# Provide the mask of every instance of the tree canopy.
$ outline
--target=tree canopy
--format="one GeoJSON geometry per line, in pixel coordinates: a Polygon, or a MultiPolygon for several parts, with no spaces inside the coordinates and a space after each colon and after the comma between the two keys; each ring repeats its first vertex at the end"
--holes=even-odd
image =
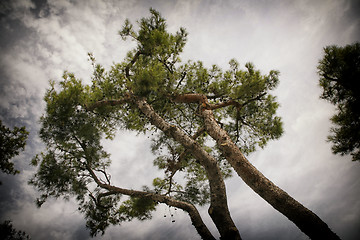
{"type": "Polygon", "coordinates": [[[232,219],[228,208],[224,178],[230,177],[232,169],[257,193],[296,224],[303,231],[311,237],[327,236],[331,239],[338,239],[319,218],[262,175],[243,155],[265,146],[269,140],[279,139],[283,131],[281,119],[275,114],[279,105],[271,92],[277,85],[279,72],[274,70],[264,75],[249,62],[242,69],[235,59],[229,61],[229,69],[225,71],[215,65],[207,67],[200,61],[181,62],[180,57],[187,39],[187,32],[182,27],[175,33],[167,33],[165,20],[155,9],[150,9],[150,17],[139,20],[137,29],[127,20],[119,33],[123,40],[132,39],[137,45],[122,62],[114,64],[109,70],[97,63],[93,55],[89,54],[94,70],[90,85],[78,80],[73,73],[65,72],[60,83],[52,82],[45,96],[46,112],[41,118],[40,136],[46,145],[46,151],[37,155],[32,162],[39,169],[29,182],[43,192],[37,203],[40,207],[48,197],[75,197],[79,203],[79,211],[84,214],[92,235],[103,233],[110,224],[116,224],[136,218],[142,220],[149,219],[158,204],[163,203],[186,211],[200,236],[205,239],[214,239],[195,206],[209,205],[208,212],[223,239],[240,239],[240,234],[232,219]],[[152,185],[145,186],[140,190],[127,189],[116,186],[107,170],[111,163],[110,156],[101,146],[101,139],[106,138],[112,139],[118,131],[125,129],[146,135],[152,134],[152,150],[155,156],[154,165],[164,172],[164,176],[153,180],[152,185]]]}
{"type": "Polygon", "coordinates": [[[26,131],[25,127],[16,127],[12,130],[3,125],[0,119],[0,170],[5,173],[14,175],[20,172],[14,168],[14,163],[10,162],[11,159],[20,153],[20,150],[24,150],[26,144],[26,140],[29,133],[26,131]]]}
{"type": "Polygon", "coordinates": [[[7,220],[0,224],[0,235],[1,239],[6,240],[29,240],[31,239],[30,236],[23,231],[19,230],[16,230],[13,226],[11,221],[7,220]]]}
{"type": "Polygon", "coordinates": [[[355,162],[360,160],[360,43],[355,43],[344,47],[332,46],[328,46],[324,48],[324,57],[319,61],[318,70],[320,77],[319,83],[323,90],[321,98],[327,100],[336,106],[337,113],[330,119],[335,126],[331,128],[331,134],[327,139],[333,143],[332,151],[341,155],[350,154],[355,162]]]}

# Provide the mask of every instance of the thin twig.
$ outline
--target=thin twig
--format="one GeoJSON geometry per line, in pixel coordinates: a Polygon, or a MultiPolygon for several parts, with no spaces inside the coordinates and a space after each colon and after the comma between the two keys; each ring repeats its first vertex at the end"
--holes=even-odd
{"type": "Polygon", "coordinates": [[[129,81],[130,79],[130,75],[129,73],[130,69],[138,59],[141,53],[141,52],[142,51],[138,50],[131,61],[130,62],[126,67],[125,70],[126,77],[129,81]]]}

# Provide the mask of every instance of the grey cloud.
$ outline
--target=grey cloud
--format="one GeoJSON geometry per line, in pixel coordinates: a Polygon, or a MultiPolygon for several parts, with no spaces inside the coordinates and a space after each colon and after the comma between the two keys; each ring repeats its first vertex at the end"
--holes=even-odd
{"type": "MultiPolygon", "coordinates": [[[[78,212],[74,201],[53,200],[38,210],[34,204],[37,192],[26,184],[34,169],[27,165],[32,156],[43,148],[37,136],[39,117],[44,110],[43,96],[49,79],[59,80],[63,70],[68,69],[87,82],[92,70],[85,53],[92,51],[99,62],[107,66],[122,59],[132,43],[122,43],[117,33],[124,19],[128,17],[133,21],[148,14],[149,7],[156,7],[169,21],[169,30],[176,31],[182,25],[190,32],[183,59],[203,60],[208,65],[215,63],[225,68],[231,58],[235,57],[242,63],[252,61],[264,72],[274,68],[281,71],[280,86],[275,92],[281,104],[280,113],[285,123],[285,134],[280,140],[271,143],[265,148],[249,156],[250,161],[273,181],[305,205],[318,214],[344,239],[358,239],[360,235],[358,228],[360,222],[359,183],[358,176],[359,164],[351,162],[348,158],[332,155],[326,139],[330,124],[328,119],[334,111],[332,106],[318,99],[320,90],[317,86],[316,64],[321,55],[322,47],[329,44],[343,45],[358,40],[357,1],[272,1],[221,1],[91,1],[17,1],[12,2],[1,14],[1,31],[6,34],[0,36],[2,56],[0,63],[0,117],[13,125],[25,125],[32,130],[26,152],[15,160],[24,172],[17,176],[1,176],[4,186],[0,186],[0,219],[11,217],[15,226],[28,232],[36,239],[88,239],[84,218],[78,212]]],[[[249,189],[235,174],[227,183],[230,209],[244,239],[307,239],[296,227],[249,189]]],[[[110,169],[114,181],[128,187],[139,188],[150,181],[153,176],[162,175],[151,164],[153,156],[148,150],[149,142],[141,136],[137,137],[127,133],[120,133],[113,143],[104,141],[105,147],[112,155],[113,163],[110,169]]],[[[186,214],[180,215],[173,225],[162,217],[163,211],[160,207],[151,221],[129,223],[109,228],[105,235],[95,239],[194,239],[198,237],[186,214]]],[[[217,233],[204,208],[200,208],[201,212],[212,231],[217,233]]]]}
{"type": "Polygon", "coordinates": [[[359,40],[360,36],[360,2],[355,0],[348,0],[347,3],[347,8],[344,14],[344,18],[346,18],[348,22],[347,21],[348,26],[352,28],[353,32],[352,34],[355,39],[359,40]]]}
{"type": "Polygon", "coordinates": [[[40,18],[45,18],[49,16],[50,14],[50,7],[47,0],[30,0],[34,3],[35,7],[30,10],[34,15],[35,17],[40,18]]]}

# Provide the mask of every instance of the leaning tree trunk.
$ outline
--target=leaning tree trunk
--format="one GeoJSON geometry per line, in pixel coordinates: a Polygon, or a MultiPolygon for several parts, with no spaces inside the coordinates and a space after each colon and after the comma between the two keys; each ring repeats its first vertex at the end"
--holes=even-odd
{"type": "Polygon", "coordinates": [[[240,150],[231,139],[225,130],[220,127],[214,117],[212,110],[202,109],[201,113],[204,119],[205,128],[209,135],[214,139],[228,161],[245,183],[251,188],[272,206],[287,217],[290,220],[298,226],[298,228],[312,239],[325,239],[329,240],[334,239],[340,239],[335,233],[331,231],[327,224],[321,220],[318,216],[298,202],[277,186],[268,179],[247,160],[240,150]]]}
{"type": "Polygon", "coordinates": [[[139,108],[148,118],[152,124],[169,136],[173,138],[185,147],[204,167],[207,173],[207,176],[209,180],[210,190],[211,195],[210,200],[209,214],[220,233],[222,239],[237,240],[241,239],[239,232],[234,223],[230,215],[227,203],[226,190],[223,178],[222,177],[220,169],[216,160],[208,153],[193,139],[177,127],[168,123],[158,115],[150,105],[143,99],[137,99],[136,103],[139,108]]]}

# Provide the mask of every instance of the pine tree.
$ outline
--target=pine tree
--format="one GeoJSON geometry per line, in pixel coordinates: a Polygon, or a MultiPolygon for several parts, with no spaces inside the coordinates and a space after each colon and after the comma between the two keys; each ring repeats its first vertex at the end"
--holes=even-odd
{"type": "Polygon", "coordinates": [[[47,146],[47,151],[33,158],[33,164],[39,166],[38,171],[31,181],[43,194],[38,201],[40,206],[48,197],[75,196],[79,203],[79,210],[84,213],[92,235],[102,232],[111,224],[116,224],[136,218],[142,220],[150,218],[157,205],[161,203],[183,210],[188,213],[195,228],[203,239],[214,239],[198,212],[196,206],[209,205],[208,212],[220,234],[221,239],[241,239],[228,208],[224,178],[231,176],[231,168],[258,194],[292,221],[312,239],[339,239],[318,217],[264,177],[243,155],[265,146],[268,141],[278,139],[283,132],[281,118],[275,115],[279,104],[271,93],[278,83],[278,71],[272,71],[264,75],[249,62],[243,70],[235,59],[230,61],[228,70],[224,71],[215,65],[207,69],[201,61],[181,63],[180,55],[188,38],[184,28],[173,34],[167,32],[165,19],[152,8],[150,17],[141,19],[137,31],[128,19],[119,33],[124,40],[130,38],[138,44],[121,63],[115,64],[107,71],[95,61],[93,55],[89,55],[94,67],[92,84],[87,85],[66,71],[59,86],[53,81],[45,97],[47,106],[45,115],[41,119],[42,127],[39,135],[47,146]],[[110,164],[110,157],[100,144],[101,137],[112,138],[118,129],[125,129],[141,133],[153,133],[152,150],[156,157],[154,164],[164,172],[164,178],[154,178],[152,185],[139,190],[126,189],[112,184],[107,168],[110,164]],[[216,141],[215,147],[207,146],[211,139],[216,141]],[[176,177],[179,172],[184,181],[177,181],[176,177]]]}

